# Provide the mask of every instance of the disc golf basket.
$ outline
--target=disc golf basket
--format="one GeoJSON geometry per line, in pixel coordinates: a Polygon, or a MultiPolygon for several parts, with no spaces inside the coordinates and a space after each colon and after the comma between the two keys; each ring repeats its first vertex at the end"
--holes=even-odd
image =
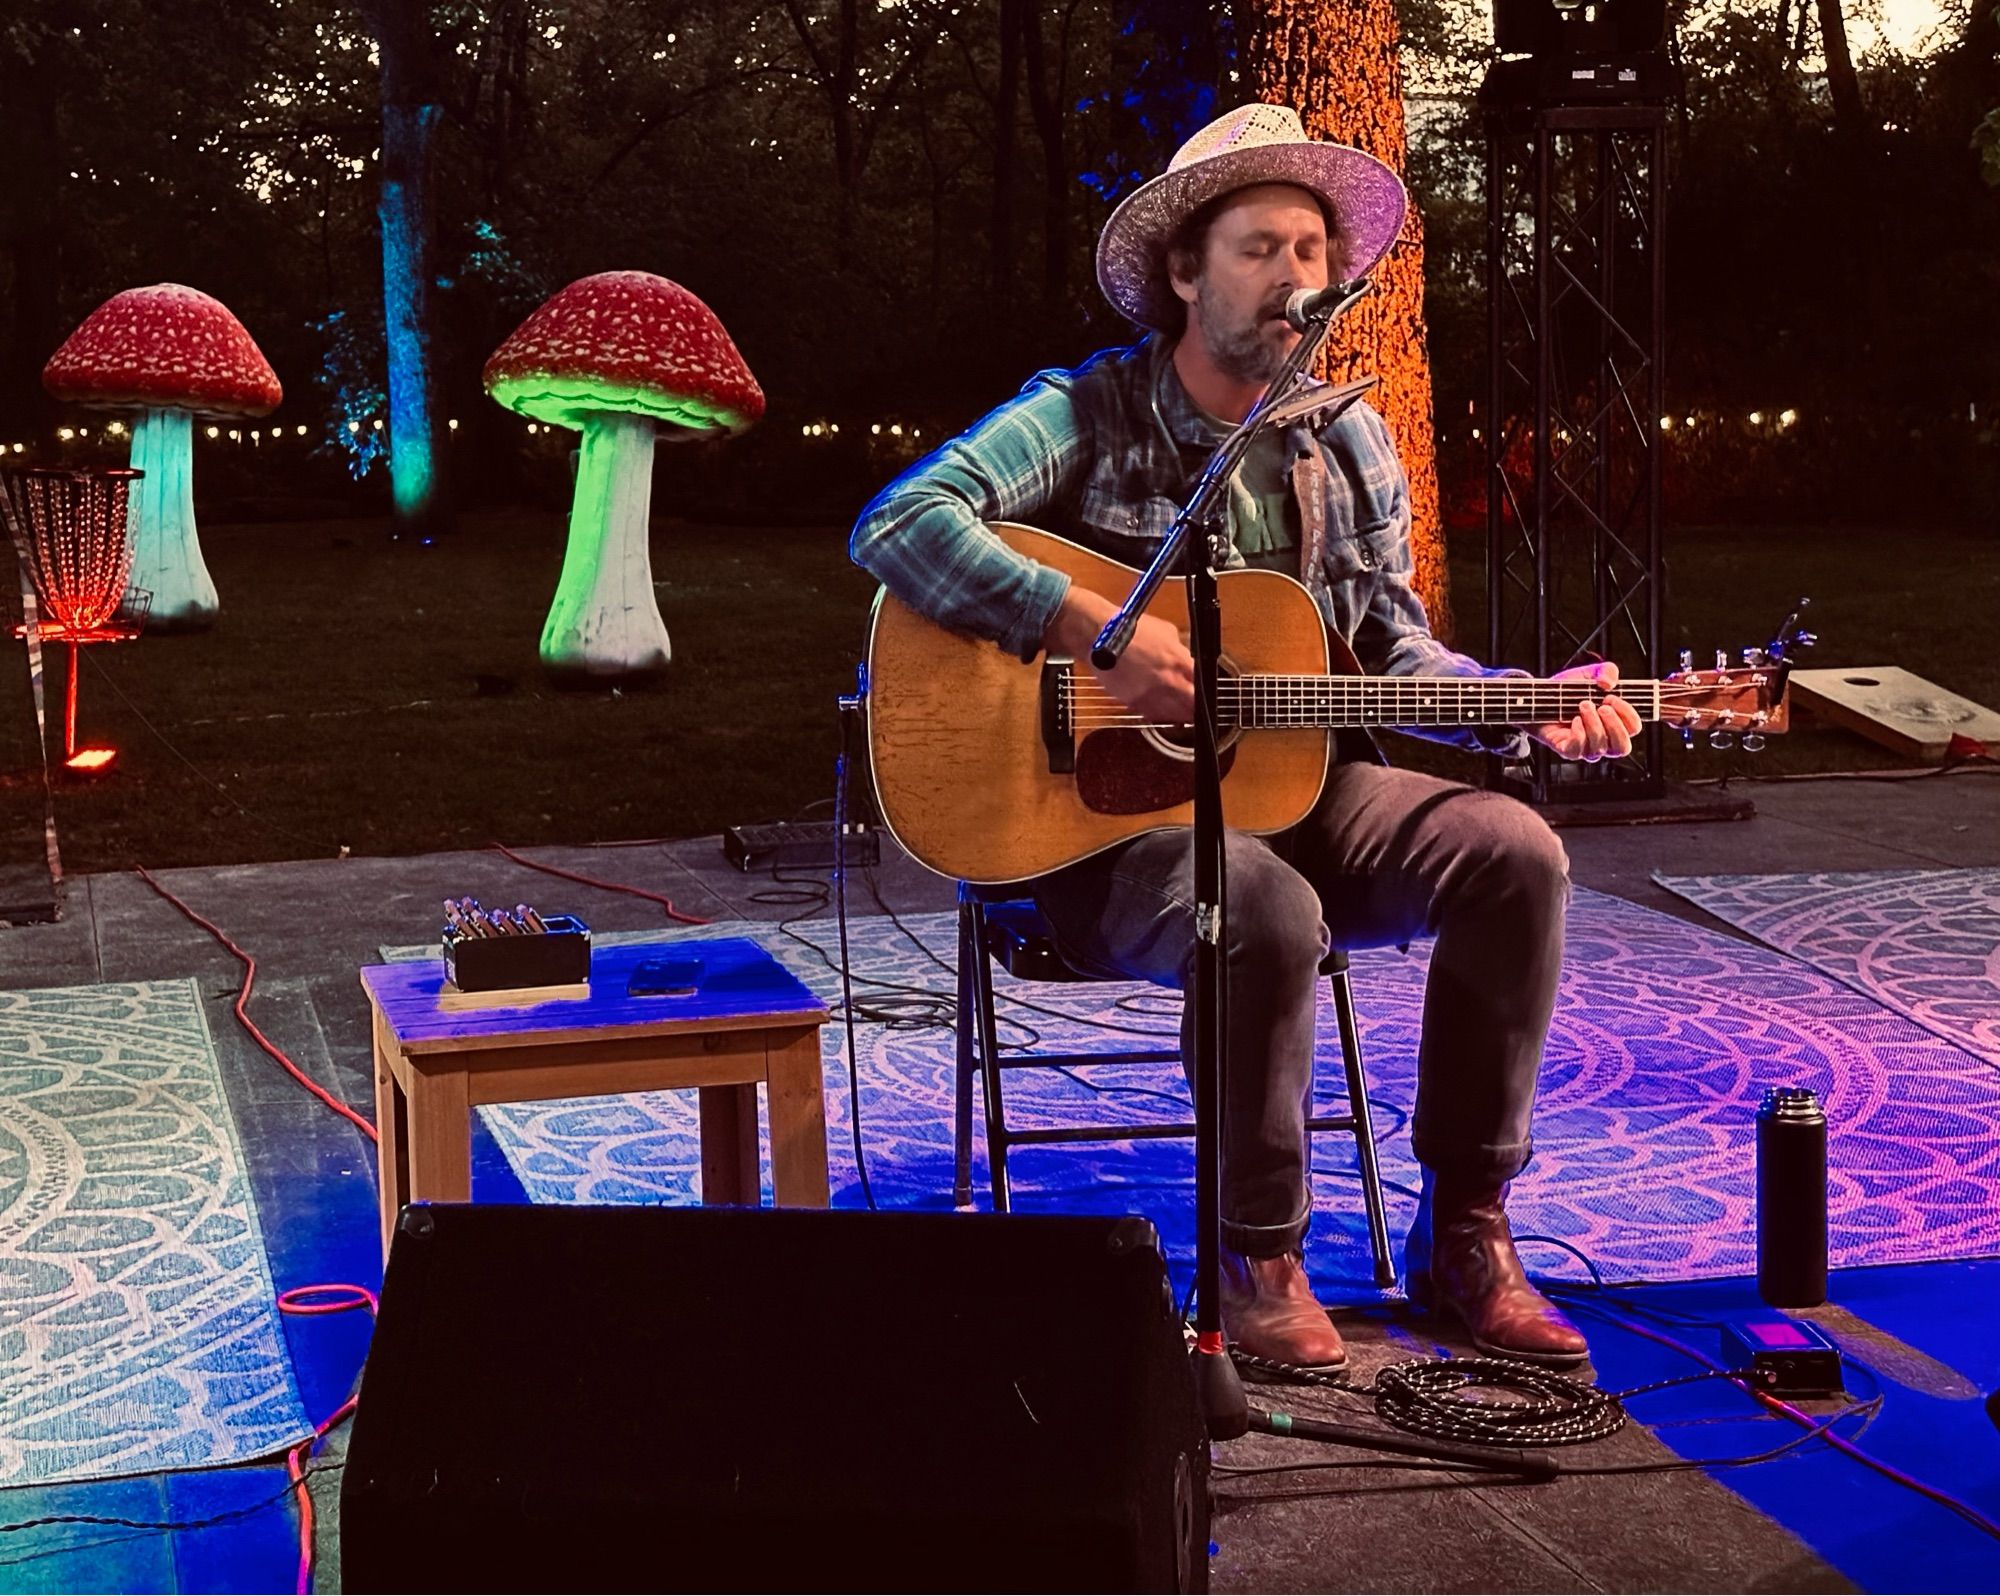
{"type": "Polygon", "coordinates": [[[0,513],[34,594],[35,606],[13,630],[16,635],[68,646],[69,664],[64,720],[64,764],[74,771],[102,770],[115,758],[114,750],[77,747],[78,650],[83,646],[131,640],[143,630],[151,594],[126,588],[134,554],[128,536],[128,495],[131,483],[143,473],[127,468],[78,469],[23,467],[0,470],[0,513]]]}

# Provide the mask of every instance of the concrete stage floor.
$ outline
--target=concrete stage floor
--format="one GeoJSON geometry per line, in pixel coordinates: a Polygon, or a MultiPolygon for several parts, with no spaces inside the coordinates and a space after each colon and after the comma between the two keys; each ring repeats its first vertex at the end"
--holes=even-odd
{"type": "MultiPolygon", "coordinates": [[[[1538,1486],[1470,1482],[1371,1467],[1226,1479],[1214,1533],[1219,1589],[1689,1590],[1993,1589],[2000,1585],[2000,1543],[1844,1458],[1815,1449],[1753,1468],[1568,1478],[1538,1486]]],[[[371,1152],[356,1130],[311,1100],[256,1049],[229,1015],[240,967],[133,874],[73,878],[61,922],[0,930],[0,987],[23,988],[194,976],[202,984],[278,1285],[380,1280],[371,1152]]],[[[599,931],[655,929],[666,922],[652,902],[541,879],[494,851],[165,871],[160,880],[257,957],[255,1018],[309,1074],[365,1113],[372,1113],[368,1010],[353,973],[383,945],[432,939],[445,895],[576,907],[599,931]]],[[[1971,771],[1895,781],[1834,779],[1755,784],[1756,818],[1729,823],[1565,829],[1576,882],[1727,931],[1649,881],[1650,874],[2000,866],[2000,777],[1971,771]]],[[[1975,1398],[2000,1383],[2000,1263],[1952,1263],[1843,1273],[1832,1292],[1846,1345],[1872,1347],[1887,1402],[1865,1445],[2000,1515],[2000,1445],[1975,1398]]],[[[296,1526],[287,1503],[212,1527],[152,1534],[52,1524],[0,1537],[0,1584],[10,1589],[243,1590],[290,1588],[296,1526]]],[[[770,878],[738,873],[709,839],[533,851],[535,860],[663,893],[696,916],[779,919],[797,908],[756,902],[770,878]]],[[[1593,1465],[1751,1454],[1798,1433],[1712,1381],[1633,1403],[1635,1425],[1590,1452],[1593,1465]]],[[[60,1513],[187,1521],[266,1501],[282,1483],[282,1469],[184,1475],[0,1493],[0,1525],[60,1513]]],[[[285,1321],[308,1412],[325,1415],[347,1395],[366,1346],[366,1326],[353,1316],[285,1321]]],[[[1438,1346],[1437,1331],[1393,1300],[1343,1318],[1361,1366],[1438,1346]]],[[[1686,1373],[1693,1366],[1632,1333],[1591,1323],[1598,1372],[1610,1390],[1686,1373]]],[[[878,890],[897,911],[949,908],[952,888],[886,846],[878,890]]],[[[1741,1281],[1631,1293],[1697,1317],[1747,1309],[1755,1298],[1741,1281]]],[[[319,1588],[338,1589],[337,1473],[320,1479],[319,1588]]],[[[1252,1439],[1225,1449],[1234,1465],[1354,1459],[1320,1449],[1252,1439]]],[[[522,1200],[510,1171],[489,1142],[475,1152],[475,1187],[482,1198],[522,1200]]],[[[1310,1392],[1284,1404],[1301,1413],[1338,1411],[1310,1392]]]]}

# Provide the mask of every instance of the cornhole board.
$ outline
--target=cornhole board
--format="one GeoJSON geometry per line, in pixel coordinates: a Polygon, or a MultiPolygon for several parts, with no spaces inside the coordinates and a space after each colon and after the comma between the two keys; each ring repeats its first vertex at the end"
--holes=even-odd
{"type": "Polygon", "coordinates": [[[2000,713],[1895,666],[1854,666],[1835,669],[1793,670],[1788,681],[1793,706],[1853,731],[1902,754],[1927,762],[1942,762],[1955,735],[2000,749],[2000,713]]]}

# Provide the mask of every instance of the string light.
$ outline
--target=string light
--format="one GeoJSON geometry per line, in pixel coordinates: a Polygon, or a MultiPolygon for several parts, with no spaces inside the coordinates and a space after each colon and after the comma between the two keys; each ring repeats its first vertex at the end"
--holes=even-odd
{"type": "Polygon", "coordinates": [[[217,439],[220,435],[220,430],[218,426],[214,425],[210,425],[205,428],[206,435],[210,440],[217,439]]]}

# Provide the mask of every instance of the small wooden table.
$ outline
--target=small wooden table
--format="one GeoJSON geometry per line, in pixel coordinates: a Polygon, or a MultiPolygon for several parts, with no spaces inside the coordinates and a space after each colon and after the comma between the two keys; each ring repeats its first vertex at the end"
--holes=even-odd
{"type": "Polygon", "coordinates": [[[385,1253],[404,1202],[470,1200],[470,1115],[477,1106],[695,1086],[700,1092],[701,1188],[704,1202],[757,1204],[761,1201],[756,1084],[767,1085],[774,1201],[785,1206],[826,1207],[829,1196],[820,1035],[829,1013],[813,994],[753,940],[720,939],[596,948],[588,995],[515,1006],[447,1007],[442,959],[364,967],[359,976],[372,1004],[381,1218],[385,1253]],[[698,990],[685,996],[629,996],[627,979],[640,960],[665,953],[702,959],[698,990]]]}

